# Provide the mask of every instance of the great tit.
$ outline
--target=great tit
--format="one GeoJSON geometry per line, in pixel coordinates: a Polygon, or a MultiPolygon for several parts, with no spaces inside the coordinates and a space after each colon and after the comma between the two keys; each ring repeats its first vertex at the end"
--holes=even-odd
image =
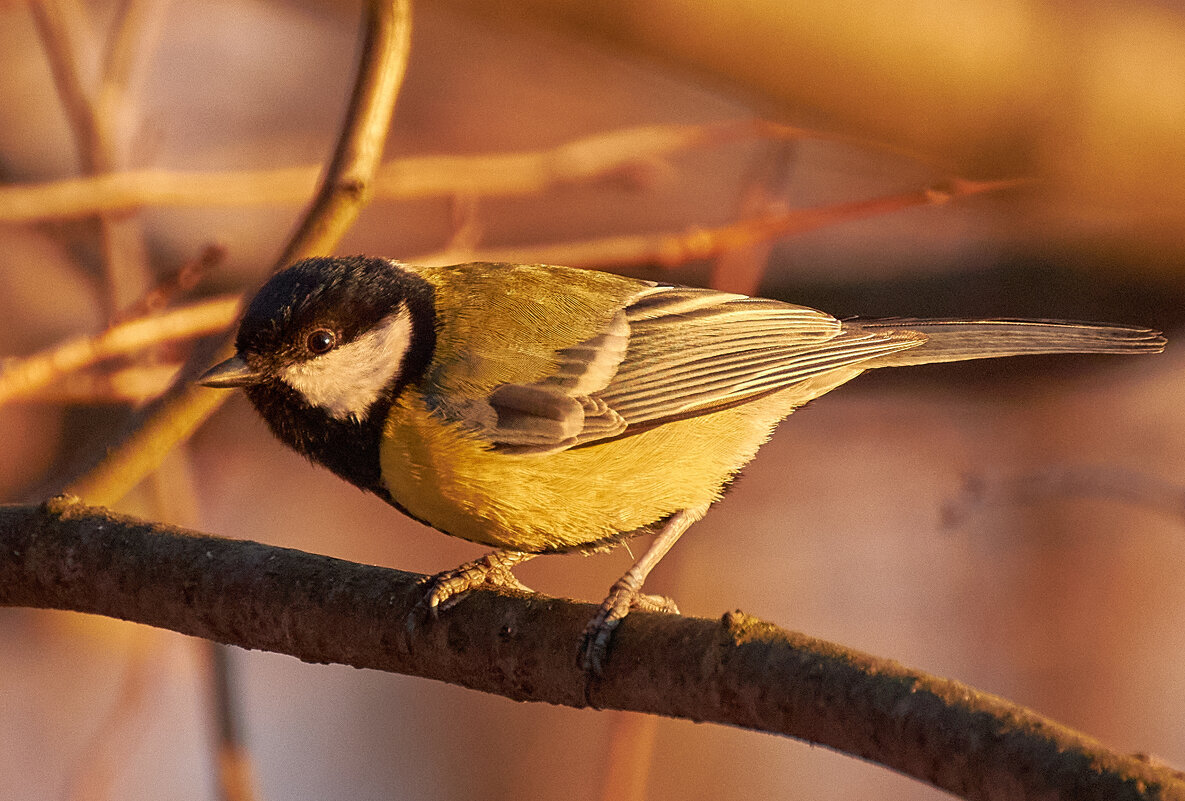
{"type": "Polygon", "coordinates": [[[886,319],[841,321],[822,311],[782,302],[559,266],[481,263],[423,268],[375,257],[309,258],[273,276],[250,303],[237,330],[236,355],[208,371],[200,381],[210,387],[241,387],[277,438],[307,457],[443,533],[493,547],[493,553],[431,578],[424,602],[431,608],[484,583],[520,587],[509,568],[541,554],[607,549],[639,534],[656,534],[649,548],[615,584],[586,629],[580,649],[585,668],[600,671],[611,633],[633,607],[677,611],[669,600],[640,593],[648,573],[689,526],[701,517],[784,418],[797,408],[872,368],[1038,353],[1146,353],[1162,351],[1164,338],[1147,328],[1031,320],[886,319]]]}

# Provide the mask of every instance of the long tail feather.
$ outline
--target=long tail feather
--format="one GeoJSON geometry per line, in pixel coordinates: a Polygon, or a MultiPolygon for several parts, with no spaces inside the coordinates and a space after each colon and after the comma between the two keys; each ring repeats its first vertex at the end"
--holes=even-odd
{"type": "Polygon", "coordinates": [[[887,334],[898,331],[921,333],[927,340],[919,346],[885,355],[865,363],[867,367],[902,366],[1028,354],[1095,353],[1131,354],[1161,352],[1166,341],[1158,331],[1146,328],[1116,325],[1038,320],[980,320],[892,318],[873,320],[854,320],[845,323],[845,327],[887,334]]]}

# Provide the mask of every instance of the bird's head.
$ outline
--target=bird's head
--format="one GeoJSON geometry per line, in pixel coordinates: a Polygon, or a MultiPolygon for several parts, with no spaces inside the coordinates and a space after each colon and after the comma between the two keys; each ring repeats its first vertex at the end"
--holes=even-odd
{"type": "Polygon", "coordinates": [[[390,401],[402,386],[418,377],[431,356],[434,337],[432,288],[425,280],[393,262],[377,258],[353,257],[349,258],[315,258],[302,261],[270,278],[251,302],[242,319],[235,343],[236,355],[212,368],[198,380],[206,386],[222,388],[242,387],[261,412],[280,399],[321,412],[334,421],[365,421],[378,403],[390,401]]]}

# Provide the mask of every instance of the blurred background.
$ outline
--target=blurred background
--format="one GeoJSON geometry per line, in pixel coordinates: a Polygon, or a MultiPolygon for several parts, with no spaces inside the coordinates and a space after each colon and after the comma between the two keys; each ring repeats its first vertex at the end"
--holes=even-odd
{"type": "MultiPolygon", "coordinates": [[[[877,372],[792,415],[717,508],[662,563],[646,586],[677,598],[684,613],[713,617],[735,608],[1006,696],[1122,749],[1185,765],[1185,588],[1180,567],[1185,550],[1185,358],[1173,340],[1185,317],[1185,8],[1173,2],[906,0],[894,3],[678,0],[427,0],[416,4],[411,62],[385,155],[393,165],[338,252],[438,261],[492,258],[569,262],[671,281],[760,293],[848,316],[1030,316],[1123,322],[1163,328],[1171,341],[1163,356],[1033,358],[877,372]],[[731,236],[769,218],[803,230],[788,236],[731,236]]],[[[336,136],[354,72],[361,6],[350,1],[56,2],[0,3],[0,350],[9,369],[69,338],[96,334],[117,319],[223,298],[259,285],[292,229],[336,136]],[[88,140],[61,76],[65,57],[95,111],[88,140]],[[111,186],[61,184],[84,175],[132,172],[121,197],[111,186]],[[193,173],[221,176],[212,190],[193,173]]],[[[254,784],[261,799],[669,799],[731,797],[931,799],[946,796],[876,766],[778,737],[651,717],[520,704],[426,681],[237,650],[229,653],[254,784]]],[[[0,784],[11,799],[216,798],[208,654],[198,641],[164,631],[72,614],[0,608],[0,784]]],[[[118,508],[218,533],[431,574],[477,556],[481,549],[425,529],[282,448],[237,395],[118,508]]],[[[162,389],[188,344],[157,345],[2,397],[0,491],[6,501],[31,500],[108,442],[135,406],[162,389]]],[[[517,571],[526,584],[546,593],[597,601],[632,560],[621,552],[540,559],[517,571]]]]}

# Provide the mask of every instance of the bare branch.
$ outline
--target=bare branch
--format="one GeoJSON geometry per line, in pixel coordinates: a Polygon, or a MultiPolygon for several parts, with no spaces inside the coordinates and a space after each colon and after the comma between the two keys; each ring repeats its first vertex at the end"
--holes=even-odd
{"type": "Polygon", "coordinates": [[[306,202],[315,189],[320,166],[310,166],[238,172],[175,172],[160,170],[135,170],[36,184],[17,184],[0,187],[0,221],[17,223],[86,217],[98,214],[125,212],[143,207],[238,206],[293,204],[306,202]]]}
{"type": "MultiPolygon", "coordinates": [[[[783,209],[787,185],[792,174],[797,150],[796,143],[786,141],[770,144],[760,150],[754,162],[748,170],[738,202],[738,217],[743,218],[777,213],[783,209]]],[[[738,250],[725,252],[714,258],[708,284],[715,289],[747,295],[756,295],[769,264],[774,241],[769,240],[738,250]]]]}
{"type": "MultiPolygon", "coordinates": [[[[386,200],[457,196],[517,196],[541,193],[554,186],[615,176],[647,174],[655,163],[684,151],[754,138],[779,141],[826,137],[822,134],[759,120],[734,120],[700,125],[655,125],[626,128],[577,139],[554,148],[503,154],[419,156],[394,159],[379,166],[373,180],[373,198],[386,200]]],[[[308,202],[315,189],[320,166],[309,165],[274,169],[219,172],[130,171],[37,184],[0,186],[0,222],[29,222],[83,217],[148,207],[187,207],[283,205],[308,202]]]]}
{"type": "Polygon", "coordinates": [[[317,663],[340,663],[431,678],[519,700],[631,710],[728,724],[800,738],[876,762],[969,799],[1185,799],[1185,775],[1140,756],[1119,755],[1086,736],[997,697],[878,658],[780,629],[735,611],[717,621],[635,611],[616,633],[605,678],[590,682],[576,664],[575,646],[593,605],[521,593],[472,592],[434,623],[417,618],[421,576],[246,541],[223,539],[116,515],[61,497],[41,506],[0,506],[0,605],[63,609],[109,615],[243,647],[276,651],[317,663]]]}
{"type": "Polygon", "coordinates": [[[158,312],[166,308],[179,296],[191,290],[211,271],[225,259],[226,251],[224,247],[213,243],[204,247],[200,253],[160,280],[142,296],[122,311],[113,322],[119,323],[158,312]]]}
{"type": "Polygon", "coordinates": [[[132,80],[139,52],[144,47],[145,31],[158,19],[164,4],[139,0],[120,0],[108,38],[98,86],[93,103],[94,113],[100,125],[109,125],[110,129],[106,136],[110,146],[114,144],[114,119],[132,80]]]}
{"type": "MultiPolygon", "coordinates": [[[[300,256],[328,253],[355,217],[368,192],[371,176],[378,163],[408,57],[410,29],[410,0],[369,0],[366,7],[365,37],[357,80],[341,135],[322,189],[275,265],[278,270],[300,256]]],[[[171,390],[139,416],[127,437],[109,450],[101,462],[70,483],[71,491],[94,502],[110,503],[120,498],[159,465],[165,454],[178,442],[188,438],[205,419],[226,400],[228,393],[192,385],[191,380],[211,361],[210,354],[199,355],[189,360],[171,390]]],[[[229,339],[218,352],[224,356],[230,353],[229,339]]]]}
{"type": "Polygon", "coordinates": [[[67,375],[51,384],[13,398],[8,402],[17,403],[102,404],[139,405],[160,396],[172,383],[182,365],[178,362],[140,365],[108,371],[75,373],[67,375]]]}
{"type": "Polygon", "coordinates": [[[672,268],[693,260],[717,257],[730,251],[848,221],[866,218],[923,205],[940,205],[959,197],[1019,187],[1028,184],[1024,179],[979,182],[952,178],[944,183],[908,192],[827,206],[791,210],[747,219],[715,228],[692,228],[677,234],[668,233],[623,235],[574,242],[465,250],[449,250],[421,256],[410,260],[417,264],[442,265],[470,260],[608,267],[651,263],[672,268]]]}
{"type": "Polygon", "coordinates": [[[88,93],[84,87],[76,57],[76,45],[71,39],[67,16],[57,0],[35,0],[29,6],[50,67],[56,90],[76,141],[82,172],[92,174],[110,169],[98,124],[88,93]]]}
{"type": "Polygon", "coordinates": [[[216,777],[219,796],[222,801],[252,801],[257,798],[255,773],[249,749],[246,745],[236,701],[233,666],[230,661],[229,647],[209,640],[203,650],[209,669],[209,695],[214,716],[214,744],[216,767],[216,777]]]}
{"type": "Polygon", "coordinates": [[[608,753],[602,761],[604,777],[599,797],[604,801],[645,801],[654,761],[659,719],[653,716],[618,714],[611,724],[610,728],[608,753]]]}
{"type": "Polygon", "coordinates": [[[224,330],[238,316],[241,300],[238,296],[224,296],[215,299],[181,307],[159,315],[139,318],[111,327],[99,335],[68,340],[38,354],[22,359],[7,360],[0,372],[0,404],[35,391],[62,376],[85,368],[105,359],[133,354],[153,345],[205,336],[224,330]]]}
{"type": "Polygon", "coordinates": [[[328,254],[355,219],[372,192],[373,177],[379,166],[395,103],[404,79],[410,48],[411,20],[410,0],[372,0],[367,3],[363,29],[364,35],[358,79],[355,84],[343,128],[325,177],[311,206],[278,260],[277,271],[304,257],[328,254]]]}
{"type": "MultiPolygon", "coordinates": [[[[73,41],[67,23],[71,17],[82,17],[81,8],[70,12],[62,8],[61,0],[36,0],[31,6],[33,17],[43,43],[57,90],[75,138],[82,172],[88,175],[105,174],[116,167],[116,117],[126,81],[130,78],[132,59],[144,18],[144,3],[137,0],[122,0],[116,10],[114,28],[106,53],[104,72],[100,79],[100,90],[92,96],[85,89],[76,56],[78,44],[73,41]]],[[[127,297],[136,295],[149,281],[141,228],[137,219],[103,214],[98,219],[98,232],[107,282],[106,308],[108,320],[113,320],[127,297]]]]}
{"type": "Polygon", "coordinates": [[[150,718],[154,694],[159,693],[162,675],[167,675],[167,669],[161,663],[160,651],[164,637],[158,632],[150,632],[155,637],[148,637],[145,645],[133,649],[127,656],[125,670],[114,699],[98,726],[92,731],[83,750],[74,761],[67,784],[67,792],[61,797],[68,801],[92,801],[117,797],[114,789],[131,756],[143,742],[148,730],[143,721],[150,718]]]}
{"type": "Polygon", "coordinates": [[[944,525],[950,529],[958,528],[970,518],[990,508],[1037,503],[1069,498],[1091,498],[1115,501],[1168,516],[1179,522],[1185,521],[1185,486],[1149,474],[1112,465],[1060,465],[1010,476],[993,477],[977,474],[966,475],[961,492],[944,504],[943,515],[944,525]]]}

